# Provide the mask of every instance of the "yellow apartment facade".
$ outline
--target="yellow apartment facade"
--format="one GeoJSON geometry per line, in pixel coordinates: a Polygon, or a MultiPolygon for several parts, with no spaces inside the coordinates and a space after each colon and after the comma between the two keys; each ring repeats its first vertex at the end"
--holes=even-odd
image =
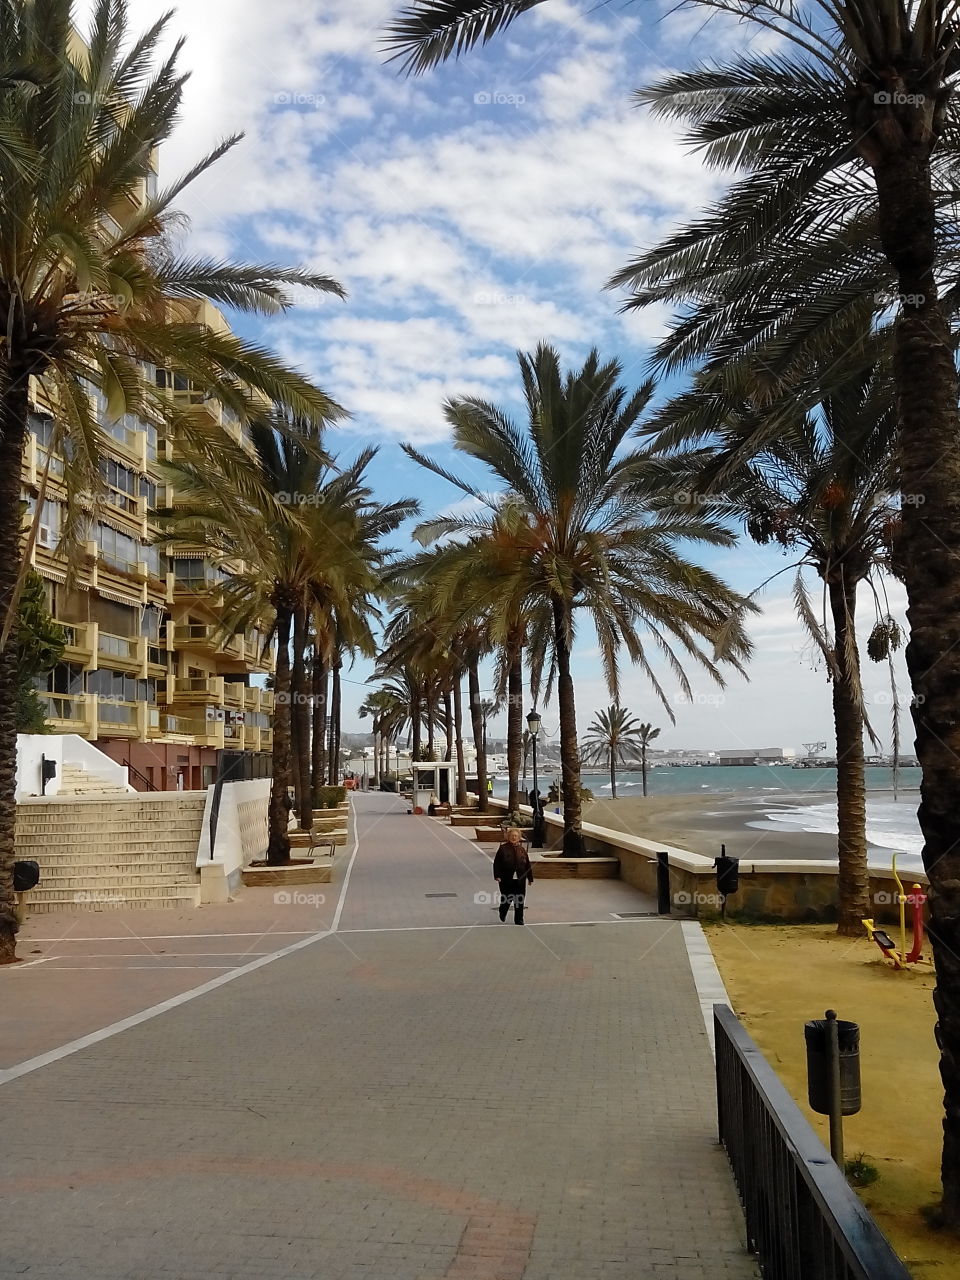
{"type": "MultiPolygon", "coordinates": [[[[157,467],[174,456],[171,442],[132,413],[111,421],[105,398],[91,382],[87,388],[102,437],[102,476],[106,497],[86,514],[81,557],[69,566],[61,546],[66,514],[65,459],[57,450],[55,412],[34,387],[21,490],[31,520],[42,495],[42,508],[31,562],[44,581],[51,613],[68,635],[62,659],[40,684],[51,732],[80,734],[129,770],[132,784],[142,790],[198,789],[213,781],[221,751],[257,753],[252,772],[266,773],[272,745],[273,692],[254,684],[254,677],[272,674],[275,658],[257,630],[224,638],[221,623],[222,598],[217,591],[224,575],[196,547],[156,547],[150,509],[172,505],[175,497],[157,467]]],[[[174,371],[143,365],[142,376],[176,400],[199,406],[239,441],[244,437],[238,420],[220,404],[197,391],[174,371]]],[[[224,316],[210,304],[197,304],[195,321],[227,330],[224,316]]],[[[156,190],[156,169],[132,198],[141,201],[156,190]]]]}

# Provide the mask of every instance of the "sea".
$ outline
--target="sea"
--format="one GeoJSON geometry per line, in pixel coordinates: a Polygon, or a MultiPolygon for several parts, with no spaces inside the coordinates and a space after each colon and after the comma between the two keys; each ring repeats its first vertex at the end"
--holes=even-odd
{"type": "MultiPolygon", "coordinates": [[[[769,766],[700,766],[658,767],[648,771],[648,793],[652,796],[714,794],[720,799],[748,801],[753,816],[747,819],[746,826],[774,831],[837,834],[836,768],[797,769],[773,765],[769,766]]],[[[893,852],[897,852],[897,867],[904,871],[921,870],[922,837],[915,814],[919,800],[920,769],[902,767],[895,782],[891,767],[869,766],[865,769],[867,793],[867,834],[870,865],[889,869],[893,852]]],[[[642,778],[639,771],[622,771],[617,774],[617,797],[642,797],[642,778]]],[[[584,783],[598,799],[611,797],[609,774],[585,770],[584,783]]],[[[506,796],[507,780],[501,775],[494,784],[494,794],[506,796]]],[[[550,770],[542,775],[541,790],[554,778],[550,770]]],[[[726,807],[716,815],[730,813],[726,807]]]]}

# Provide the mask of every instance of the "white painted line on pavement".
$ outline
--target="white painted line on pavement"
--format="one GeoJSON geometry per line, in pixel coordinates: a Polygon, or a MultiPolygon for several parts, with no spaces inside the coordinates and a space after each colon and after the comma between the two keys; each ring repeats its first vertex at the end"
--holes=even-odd
{"type": "MultiPolygon", "coordinates": [[[[218,976],[188,991],[177,995],[130,1016],[0,1072],[0,1086],[90,1047],[202,996],[279,959],[303,949],[331,935],[336,929],[359,844],[355,820],[354,843],[346,875],[341,890],[333,927],[308,936],[286,946],[277,951],[258,958],[218,976]]],[[[149,966],[151,971],[157,971],[154,966],[149,966]]]]}
{"type": "Polygon", "coordinates": [[[713,1018],[713,1005],[719,1003],[730,1006],[730,1001],[705,934],[699,922],[694,920],[681,921],[681,929],[697,993],[711,1052],[715,1058],[715,1040],[713,1018]]]}
{"type": "MultiPolygon", "coordinates": [[[[173,940],[195,938],[238,938],[263,936],[262,931],[216,933],[191,933],[179,935],[164,935],[142,934],[136,935],[146,940],[173,940]]],[[[22,936],[23,940],[29,942],[57,943],[129,941],[131,934],[111,935],[88,937],[67,936],[52,938],[22,936]]],[[[273,930],[270,936],[313,936],[315,930],[273,930]]]]}
{"type": "MultiPolygon", "coordinates": [[[[403,926],[343,929],[337,932],[344,934],[401,932],[408,931],[421,932],[471,929],[484,925],[482,921],[470,921],[459,924],[424,926],[403,926]]],[[[639,919],[627,920],[613,920],[609,919],[581,920],[539,921],[528,919],[527,923],[534,927],[598,925],[614,926],[621,925],[637,925],[653,923],[676,923],[666,919],[653,916],[639,919]]]]}

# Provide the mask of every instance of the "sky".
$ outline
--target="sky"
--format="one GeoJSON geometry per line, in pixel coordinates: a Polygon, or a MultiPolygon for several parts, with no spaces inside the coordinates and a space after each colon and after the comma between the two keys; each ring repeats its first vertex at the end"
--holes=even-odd
{"type": "MultiPolygon", "coordinates": [[[[394,6],[383,0],[129,0],[132,30],[139,31],[171,8],[170,37],[186,37],[180,65],[190,71],[180,124],[161,152],[161,183],[181,173],[223,138],[242,131],[244,139],[178,202],[190,218],[183,249],[230,259],[302,265],[337,278],[349,292],[346,302],[310,293],[285,318],[230,318],[239,332],[268,343],[348,409],[350,421],[331,433],[331,449],[346,458],[367,442],[381,446],[371,473],[382,498],[416,497],[429,517],[457,502],[459,492],[409,461],[398,446],[404,440],[447,462],[451,451],[441,404],[448,395],[477,395],[517,411],[516,351],[548,340],[572,366],[593,346],[620,359],[628,387],[643,381],[651,348],[668,319],[662,311],[620,315],[621,297],[603,287],[613,272],[705,206],[723,187],[674,129],[632,102],[633,91],[693,62],[760,45],[748,30],[655,0],[624,6],[553,0],[527,14],[485,49],[412,81],[386,60],[380,37],[394,6]]],[[[625,666],[620,701],[640,718],[661,726],[664,749],[792,747],[833,736],[830,691],[822,664],[795,618],[787,572],[758,595],[764,611],[750,623],[756,651],[747,680],[733,672],[723,691],[691,672],[692,701],[665,676],[674,725],[641,675],[625,666]]],[[[741,540],[737,548],[699,556],[741,591],[751,591],[789,563],[776,553],[741,540]]],[[[573,667],[581,728],[608,702],[592,635],[582,632],[573,667]]],[[[888,748],[891,698],[887,669],[866,664],[864,682],[874,727],[888,748]]],[[[349,732],[370,725],[355,718],[371,665],[359,661],[345,674],[344,725],[349,732]]],[[[896,582],[889,587],[892,612],[903,618],[903,593],[896,582]]],[[[861,628],[872,626],[874,601],[862,595],[861,628]]],[[[483,486],[486,478],[477,464],[454,468],[483,486]]],[[[543,708],[545,731],[556,729],[556,706],[543,708]]],[[[907,675],[897,659],[901,704],[906,708],[907,675]]],[[[80,26],[92,3],[79,0],[80,26]]],[[[503,718],[491,722],[491,734],[503,733],[503,718]]]]}

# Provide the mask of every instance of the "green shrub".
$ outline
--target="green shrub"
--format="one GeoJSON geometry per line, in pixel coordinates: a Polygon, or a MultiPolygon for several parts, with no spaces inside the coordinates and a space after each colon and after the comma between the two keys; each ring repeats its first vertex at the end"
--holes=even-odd
{"type": "Polygon", "coordinates": [[[316,799],[316,806],[321,809],[333,809],[346,800],[346,788],[342,786],[323,786],[318,789],[316,799]]]}

